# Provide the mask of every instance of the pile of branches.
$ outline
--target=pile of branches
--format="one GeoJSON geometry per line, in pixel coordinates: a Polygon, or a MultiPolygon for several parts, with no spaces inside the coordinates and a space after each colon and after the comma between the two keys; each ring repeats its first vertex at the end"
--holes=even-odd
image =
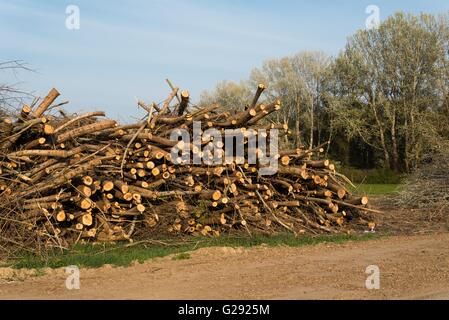
{"type": "MultiPolygon", "coordinates": [[[[188,91],[179,92],[175,87],[163,103],[148,105],[141,101],[137,104],[148,113],[143,120],[133,124],[119,125],[116,121],[104,118],[105,113],[100,111],[70,115],[61,109],[62,103],[54,104],[59,92],[53,88],[44,99],[23,106],[18,116],[0,118],[0,245],[3,250],[12,245],[29,248],[66,247],[81,240],[102,241],[113,241],[181,234],[213,236],[240,230],[249,234],[260,232],[270,234],[285,229],[297,234],[308,234],[345,232],[366,227],[372,222],[371,212],[376,211],[367,207],[368,198],[353,196],[345,186],[348,182],[329,160],[323,158],[323,145],[313,149],[273,150],[256,149],[256,154],[275,157],[279,167],[274,175],[259,175],[264,164],[258,163],[252,164],[242,158],[213,165],[203,162],[212,154],[203,147],[212,144],[216,149],[224,149],[225,140],[204,134],[198,147],[189,142],[169,139],[174,132],[184,130],[193,142],[194,124],[201,121],[201,133],[213,128],[220,132],[229,129],[236,129],[243,134],[243,144],[248,145],[250,128],[263,133],[265,138],[271,139],[268,129],[277,129],[288,135],[288,126],[269,122],[266,117],[282,108],[280,102],[258,103],[265,86],[259,85],[253,100],[234,114],[220,111],[218,105],[201,108],[191,105],[188,91]],[[184,163],[180,156],[173,159],[173,148],[183,151],[187,145],[190,157],[201,155],[201,164],[184,163]]],[[[252,150],[245,150],[245,157],[252,150]]]]}
{"type": "Polygon", "coordinates": [[[449,141],[440,141],[429,154],[425,156],[422,163],[418,169],[406,179],[399,193],[393,199],[396,205],[408,208],[417,208],[438,211],[442,209],[446,211],[449,204],[449,141]]]}

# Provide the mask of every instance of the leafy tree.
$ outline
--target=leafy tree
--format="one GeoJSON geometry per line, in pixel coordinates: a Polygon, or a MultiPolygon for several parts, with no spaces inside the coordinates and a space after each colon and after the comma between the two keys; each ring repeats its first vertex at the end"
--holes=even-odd
{"type": "Polygon", "coordinates": [[[344,49],[334,60],[321,52],[301,52],[296,55],[265,61],[261,67],[253,70],[248,80],[240,83],[220,82],[214,91],[203,93],[202,103],[218,102],[228,110],[240,109],[250,101],[258,84],[263,83],[268,86],[264,95],[269,102],[279,98],[282,102],[282,111],[274,115],[278,122],[288,123],[290,128],[294,128],[292,136],[284,141],[291,146],[314,146],[326,141],[330,142],[330,155],[344,164],[362,167],[386,167],[393,170],[409,172],[415,169],[425,154],[438,145],[442,139],[449,137],[449,110],[449,15],[435,16],[426,14],[416,15],[398,13],[383,21],[378,28],[359,31],[349,38],[344,49]]]}
{"type": "Polygon", "coordinates": [[[335,87],[328,99],[333,112],[334,123],[351,138],[358,136],[368,145],[383,152],[384,164],[395,170],[411,171],[419,162],[422,155],[430,145],[434,144],[438,136],[433,115],[441,100],[442,90],[440,82],[442,78],[440,66],[445,63],[445,47],[448,43],[442,37],[438,20],[434,16],[423,14],[418,17],[402,13],[398,13],[384,21],[377,29],[358,31],[348,42],[345,49],[336,60],[333,66],[333,72],[335,79],[335,87]]]}

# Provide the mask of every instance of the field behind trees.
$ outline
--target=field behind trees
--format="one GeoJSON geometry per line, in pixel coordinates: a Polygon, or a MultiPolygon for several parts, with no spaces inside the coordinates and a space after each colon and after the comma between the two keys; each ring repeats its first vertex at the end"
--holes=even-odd
{"type": "Polygon", "coordinates": [[[359,169],[372,169],[381,168],[387,177],[384,182],[391,183],[388,178],[396,173],[410,173],[417,167],[425,155],[432,152],[448,134],[449,104],[449,23],[447,15],[422,14],[418,16],[404,13],[398,13],[383,21],[378,28],[359,31],[347,39],[347,44],[335,58],[323,52],[309,51],[300,52],[292,56],[272,59],[264,62],[262,66],[253,70],[247,79],[240,82],[224,81],[218,84],[214,90],[202,93],[200,104],[220,103],[225,110],[248,100],[252,93],[251,88],[260,83],[267,83],[266,100],[276,98],[282,100],[284,109],[274,120],[287,123],[293,132],[281,141],[288,147],[300,145],[311,147],[330,141],[327,151],[331,158],[338,161],[344,166],[359,169]]]}

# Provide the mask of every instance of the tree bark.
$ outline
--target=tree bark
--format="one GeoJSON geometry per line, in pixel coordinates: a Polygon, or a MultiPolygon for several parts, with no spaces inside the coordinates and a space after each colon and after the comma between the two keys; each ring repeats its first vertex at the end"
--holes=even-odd
{"type": "Polygon", "coordinates": [[[296,101],[296,106],[295,125],[295,136],[296,134],[295,143],[295,147],[298,148],[302,145],[301,141],[300,122],[300,101],[299,96],[297,96],[296,101]]]}
{"type": "Polygon", "coordinates": [[[390,158],[387,146],[386,145],[384,129],[377,112],[376,106],[372,103],[371,104],[371,108],[372,108],[376,123],[379,131],[379,135],[381,143],[381,145],[384,155],[385,165],[388,165],[390,168],[390,158]]]}

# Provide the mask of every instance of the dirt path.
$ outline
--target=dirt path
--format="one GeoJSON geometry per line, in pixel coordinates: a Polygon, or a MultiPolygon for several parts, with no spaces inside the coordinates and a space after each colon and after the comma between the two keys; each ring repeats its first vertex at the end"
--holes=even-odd
{"type": "Polygon", "coordinates": [[[204,248],[191,253],[191,258],[186,260],[173,260],[169,257],[161,258],[127,268],[114,268],[106,266],[99,269],[81,269],[81,290],[68,290],[65,286],[66,275],[63,270],[48,271],[44,276],[34,277],[21,274],[12,274],[11,270],[5,269],[0,272],[0,298],[5,299],[161,299],[364,299],[378,298],[383,299],[407,298],[430,299],[449,299],[449,233],[444,234],[417,236],[402,236],[362,242],[354,242],[342,244],[323,244],[298,248],[283,247],[273,248],[264,246],[250,249],[215,248],[204,248]],[[365,283],[367,276],[364,271],[368,265],[377,265],[380,269],[380,290],[366,290],[365,283]]]}

